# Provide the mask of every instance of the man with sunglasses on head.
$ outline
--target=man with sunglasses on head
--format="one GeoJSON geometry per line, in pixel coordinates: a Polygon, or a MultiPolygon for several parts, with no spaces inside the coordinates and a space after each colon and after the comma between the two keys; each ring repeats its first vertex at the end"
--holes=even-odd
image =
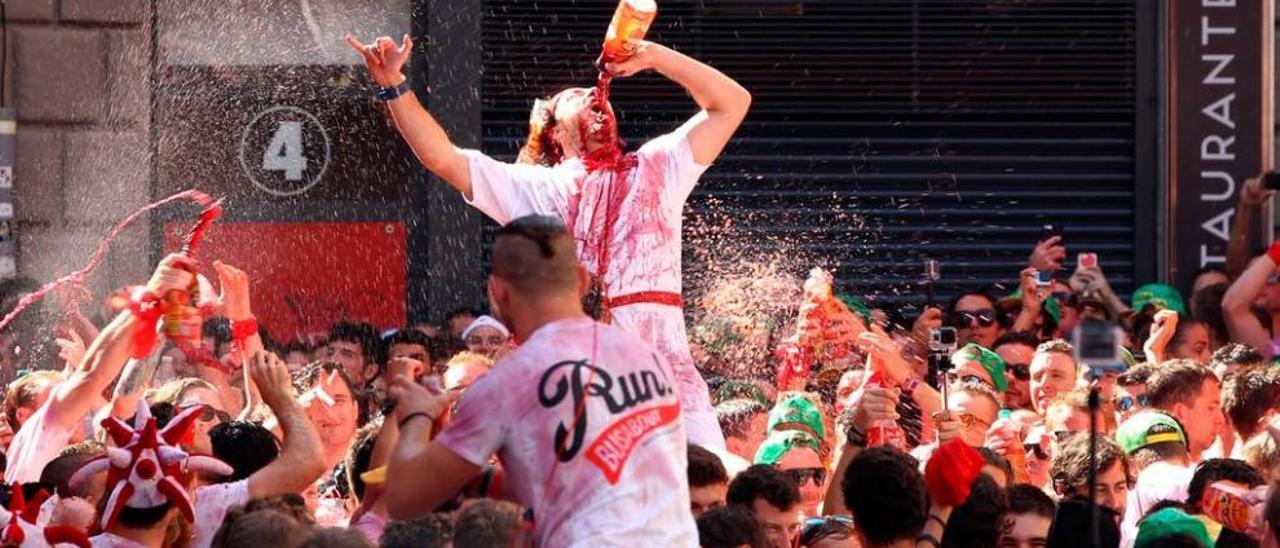
{"type": "Polygon", "coordinates": [[[605,321],[619,326],[655,346],[674,369],[690,441],[711,449],[725,449],[705,382],[697,370],[688,344],[681,293],[681,211],[703,172],[716,160],[746,116],[753,98],[745,88],[713,67],[657,43],[636,40],[631,56],[599,67],[610,76],[620,79],[650,70],[685,88],[700,111],[675,131],[648,141],[633,153],[623,154],[616,119],[605,88],[570,88],[534,105],[527,144],[515,164],[498,161],[478,151],[457,148],[446,132],[417,99],[401,73],[413,49],[408,34],[399,45],[386,36],[367,46],[350,36],[346,40],[362,56],[399,131],[425,167],[462,194],[469,203],[502,225],[527,214],[552,215],[564,221],[577,241],[580,260],[594,277],[593,288],[599,291],[605,321]]]}
{"type": "Polygon", "coordinates": [[[1023,332],[1010,332],[1002,336],[997,340],[993,349],[998,356],[1005,362],[1005,369],[1008,386],[1004,396],[1004,407],[1010,409],[1032,409],[1030,382],[1030,364],[1040,341],[1034,334],[1023,332]]]}
{"type": "Polygon", "coordinates": [[[947,409],[952,418],[959,427],[959,437],[972,447],[982,447],[986,444],[988,432],[997,419],[1001,408],[1000,395],[985,384],[971,381],[952,383],[949,394],[947,409]]]}
{"type": "Polygon", "coordinates": [[[1000,406],[1003,406],[1003,394],[1007,391],[1009,382],[1006,373],[1006,366],[1004,360],[996,353],[975,343],[970,343],[952,355],[951,360],[953,367],[951,374],[953,379],[960,382],[975,382],[983,384],[997,392],[1000,396],[1000,406]]]}
{"type": "Polygon", "coordinates": [[[949,303],[943,324],[956,328],[958,343],[963,346],[972,343],[988,348],[993,346],[1001,333],[997,318],[994,299],[985,291],[968,291],[957,296],[949,303]]]}

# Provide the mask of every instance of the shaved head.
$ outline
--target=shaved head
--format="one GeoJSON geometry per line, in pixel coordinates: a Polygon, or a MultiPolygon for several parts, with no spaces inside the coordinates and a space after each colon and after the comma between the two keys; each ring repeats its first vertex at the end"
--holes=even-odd
{"type": "Polygon", "coordinates": [[[556,217],[532,215],[515,219],[501,229],[494,244],[492,254],[492,274],[523,295],[575,293],[578,287],[579,264],[576,255],[576,244],[562,222],[556,217]]]}

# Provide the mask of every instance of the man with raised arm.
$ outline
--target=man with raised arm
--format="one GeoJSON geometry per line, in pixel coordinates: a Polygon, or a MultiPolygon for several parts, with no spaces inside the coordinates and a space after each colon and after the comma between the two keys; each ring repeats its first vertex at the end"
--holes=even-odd
{"type": "Polygon", "coordinates": [[[347,42],[360,52],[398,128],[423,165],[465,196],[468,202],[501,224],[532,213],[562,218],[578,245],[578,257],[595,277],[607,319],[654,345],[674,367],[690,442],[723,450],[724,442],[703,380],[696,370],[688,346],[681,299],[681,239],[682,209],[700,176],[719,155],[748,112],[752,96],[741,86],[718,70],[657,43],[638,41],[634,55],[621,62],[604,66],[609,75],[621,77],[652,69],[685,88],[701,110],[674,132],[652,139],[633,153],[622,154],[607,88],[571,88],[534,105],[529,139],[517,164],[502,163],[474,150],[459,149],[409,90],[402,71],[413,46],[407,35],[399,46],[385,36],[366,46],[350,36],[347,42]]]}
{"type": "Polygon", "coordinates": [[[400,434],[389,457],[384,498],[389,517],[401,521],[429,514],[451,499],[497,455],[504,471],[504,488],[532,513],[538,546],[694,546],[697,542],[687,483],[685,434],[672,369],[656,349],[626,330],[596,322],[585,314],[579,296],[591,280],[575,256],[575,242],[562,224],[551,216],[528,216],[507,224],[496,238],[488,292],[493,310],[502,312],[517,337],[526,342],[463,393],[431,391],[401,370],[391,382],[387,394],[398,403],[386,420],[395,422],[400,434]],[[435,436],[436,422],[455,400],[458,404],[447,426],[435,436]]]}
{"type": "MultiPolygon", "coordinates": [[[[77,438],[77,429],[105,390],[120,374],[132,352],[134,331],[140,325],[137,315],[124,310],[107,326],[89,346],[86,356],[67,379],[47,387],[46,395],[37,400],[41,402],[15,435],[8,452],[9,460],[4,479],[8,483],[38,481],[45,465],[58,456],[59,452],[77,438]]],[[[182,267],[190,261],[181,254],[171,254],[160,262],[144,291],[158,298],[170,290],[186,290],[194,276],[182,267]]]]}

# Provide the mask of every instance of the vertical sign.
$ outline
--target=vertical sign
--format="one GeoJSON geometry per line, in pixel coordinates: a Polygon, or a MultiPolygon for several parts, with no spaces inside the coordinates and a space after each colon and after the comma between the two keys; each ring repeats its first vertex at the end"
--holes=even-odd
{"type": "Polygon", "coordinates": [[[1179,288],[1189,288],[1196,270],[1208,266],[1223,267],[1238,193],[1245,180],[1266,170],[1271,164],[1272,130],[1272,81],[1273,17],[1272,0],[1179,0],[1162,4],[1168,8],[1168,87],[1169,203],[1166,238],[1169,278],[1179,288]]]}

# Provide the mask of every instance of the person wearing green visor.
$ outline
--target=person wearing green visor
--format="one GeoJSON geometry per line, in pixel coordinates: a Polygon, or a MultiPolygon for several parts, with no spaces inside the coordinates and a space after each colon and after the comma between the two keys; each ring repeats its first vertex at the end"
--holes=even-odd
{"type": "Polygon", "coordinates": [[[954,378],[959,381],[975,381],[984,384],[1002,394],[1008,389],[1008,381],[1005,371],[1005,364],[998,354],[975,343],[970,343],[953,354],[951,358],[954,378]]]}
{"type": "Polygon", "coordinates": [[[783,472],[792,478],[798,486],[801,494],[800,509],[804,519],[821,515],[819,510],[827,490],[828,470],[824,465],[821,456],[821,446],[819,441],[805,431],[781,429],[772,433],[760,447],[755,456],[754,464],[771,466],[783,472]]]}

